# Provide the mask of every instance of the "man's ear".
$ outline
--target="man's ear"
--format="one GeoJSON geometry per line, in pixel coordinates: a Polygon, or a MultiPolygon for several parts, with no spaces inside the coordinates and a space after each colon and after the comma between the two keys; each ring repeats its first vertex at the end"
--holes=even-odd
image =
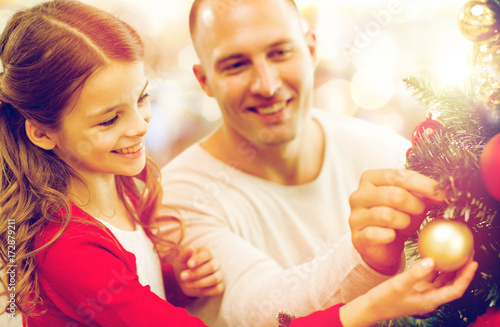
{"type": "Polygon", "coordinates": [[[193,65],[193,72],[203,90],[209,97],[213,97],[213,95],[207,83],[207,80],[206,75],[203,68],[201,64],[195,64],[197,65],[193,65]]]}
{"type": "Polygon", "coordinates": [[[317,57],[316,50],[316,36],[314,32],[310,30],[306,32],[305,37],[306,44],[308,48],[314,63],[316,63],[316,55],[317,57]]]}
{"type": "Polygon", "coordinates": [[[55,139],[53,134],[49,133],[47,129],[41,126],[35,122],[31,120],[26,120],[25,124],[25,128],[27,136],[33,144],[43,149],[48,150],[52,150],[56,145],[55,139]]]}

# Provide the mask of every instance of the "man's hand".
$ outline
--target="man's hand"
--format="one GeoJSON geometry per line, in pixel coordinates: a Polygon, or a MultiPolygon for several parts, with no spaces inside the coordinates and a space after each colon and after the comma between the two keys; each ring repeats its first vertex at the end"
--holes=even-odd
{"type": "Polygon", "coordinates": [[[444,200],[443,195],[434,193],[437,182],[430,178],[410,170],[379,169],[365,172],[361,178],[359,187],[350,197],[351,214],[349,218],[349,223],[351,228],[353,245],[367,264],[375,270],[386,275],[391,275],[397,272],[405,242],[420,226],[424,218],[427,205],[432,202],[440,202],[444,200]]]}

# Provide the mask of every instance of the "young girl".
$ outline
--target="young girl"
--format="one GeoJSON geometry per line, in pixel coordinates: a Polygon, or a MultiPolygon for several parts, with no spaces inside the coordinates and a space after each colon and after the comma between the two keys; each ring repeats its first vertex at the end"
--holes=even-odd
{"type": "MultiPolygon", "coordinates": [[[[172,246],[156,238],[150,222],[158,211],[160,192],[158,169],[145,154],[144,139],[150,117],[146,78],[144,72],[142,42],[136,32],[125,23],[102,11],[76,1],[55,0],[17,13],[9,22],[0,39],[0,58],[4,67],[0,82],[0,204],[1,264],[3,291],[22,314],[26,326],[205,326],[202,322],[164,300],[158,257],[149,238],[153,239],[159,251],[172,246]]],[[[402,315],[428,312],[443,303],[462,296],[477,267],[473,261],[454,276],[443,275],[434,280],[432,259],[425,259],[411,269],[387,281],[350,303],[293,320],[290,326],[361,326],[402,315]]],[[[181,302],[186,299],[179,295],[178,287],[189,297],[221,294],[223,287],[217,263],[206,248],[181,250],[166,271],[167,300],[181,302]],[[179,283],[170,283],[172,274],[179,283]]]]}
{"type": "MultiPolygon", "coordinates": [[[[205,248],[180,251],[174,261],[174,269],[165,269],[167,289],[165,295],[159,258],[148,236],[155,240],[150,221],[157,212],[161,196],[158,169],[145,154],[144,140],[151,114],[143,63],[143,45],[139,36],[131,27],[107,13],[75,1],[53,1],[16,13],[8,23],[0,39],[0,54],[3,70],[0,80],[0,147],[1,185],[0,204],[2,271],[7,270],[7,276],[2,273],[3,294],[13,298],[27,326],[198,326],[203,324],[185,311],[170,304],[165,299],[181,305],[187,298],[179,293],[181,288],[188,297],[220,294],[223,288],[217,264],[205,248]],[[174,272],[179,284],[169,282],[174,272]]],[[[167,249],[169,244],[157,243],[156,249],[167,249]]]]}

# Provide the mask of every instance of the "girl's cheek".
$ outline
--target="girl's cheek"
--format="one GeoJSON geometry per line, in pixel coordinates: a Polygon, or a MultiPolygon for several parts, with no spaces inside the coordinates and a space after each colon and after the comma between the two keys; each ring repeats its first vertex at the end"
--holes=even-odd
{"type": "Polygon", "coordinates": [[[79,156],[86,156],[90,155],[93,150],[94,146],[91,142],[84,140],[79,142],[76,148],[76,154],[79,156]]]}

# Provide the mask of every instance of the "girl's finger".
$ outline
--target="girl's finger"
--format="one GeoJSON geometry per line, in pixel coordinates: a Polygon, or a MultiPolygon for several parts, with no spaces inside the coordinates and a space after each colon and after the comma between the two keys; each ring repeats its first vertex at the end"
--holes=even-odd
{"type": "Polygon", "coordinates": [[[193,251],[191,247],[184,247],[186,248],[181,248],[178,255],[176,259],[177,261],[178,262],[182,264],[186,264],[186,263],[192,255],[193,253],[193,251]]]}
{"type": "Polygon", "coordinates": [[[401,289],[411,289],[418,285],[425,288],[426,279],[428,279],[430,274],[432,274],[434,266],[434,261],[430,258],[425,258],[415,263],[408,271],[402,273],[395,278],[399,278],[398,282],[401,286],[401,289]]]}
{"type": "Polygon", "coordinates": [[[194,269],[185,270],[189,275],[189,279],[191,280],[200,279],[210,275],[220,270],[220,263],[216,260],[212,260],[200,266],[199,266],[194,269]]]}
{"type": "Polygon", "coordinates": [[[212,274],[205,277],[189,283],[189,287],[192,288],[196,288],[203,289],[212,287],[216,286],[222,282],[222,273],[219,271],[217,271],[212,274]]]}
{"type": "Polygon", "coordinates": [[[188,260],[187,265],[190,269],[193,269],[199,266],[204,264],[212,259],[212,255],[208,248],[204,247],[200,247],[195,250],[192,255],[190,259],[188,260]]]}

